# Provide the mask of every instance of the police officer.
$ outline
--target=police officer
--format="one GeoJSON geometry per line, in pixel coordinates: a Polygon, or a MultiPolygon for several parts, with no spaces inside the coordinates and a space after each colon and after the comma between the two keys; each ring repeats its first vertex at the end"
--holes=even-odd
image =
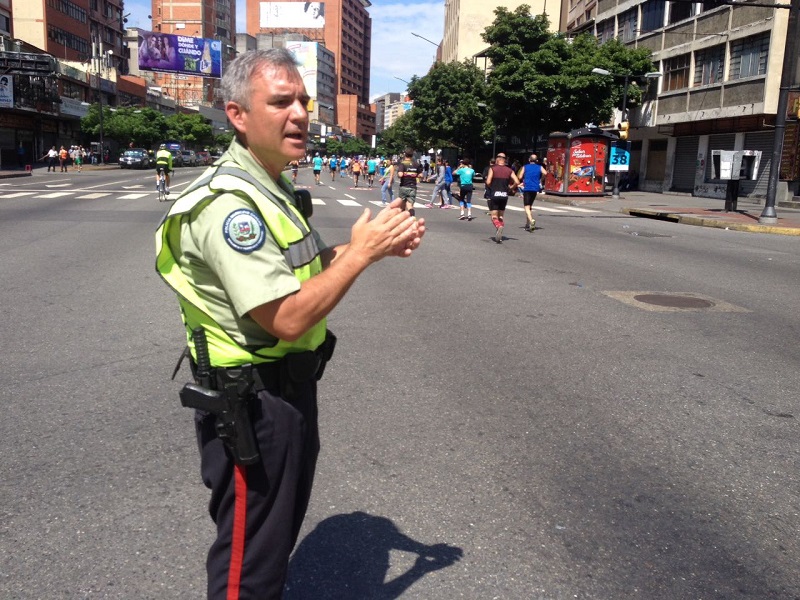
{"type": "Polygon", "coordinates": [[[242,53],[228,66],[222,81],[226,114],[237,135],[221,159],[181,194],[156,232],[157,270],[177,293],[195,365],[198,357],[193,331],[202,328],[208,340],[208,355],[216,377],[242,373],[252,364],[253,391],[248,411],[260,457],[244,465],[220,436],[219,419],[213,412],[197,411],[195,422],[201,454],[201,478],[211,490],[210,512],[218,530],[207,559],[208,598],[280,598],[286,578],[289,557],[298,535],[310,496],[319,444],[317,426],[316,381],[327,357],[326,315],[338,304],[354,281],[368,266],[388,256],[408,257],[419,246],[425,225],[400,210],[398,201],[373,216],[366,208],[352,227],[350,243],[328,248],[311,226],[289,180],[281,173],[285,164],[306,152],[309,97],[291,54],[283,48],[242,53]]]}
{"type": "Polygon", "coordinates": [[[173,157],[170,151],[166,149],[166,144],[161,144],[155,158],[156,158],[156,190],[158,190],[159,184],[159,179],[160,171],[164,169],[165,175],[165,193],[169,195],[170,178],[170,174],[173,169],[173,157]]]}

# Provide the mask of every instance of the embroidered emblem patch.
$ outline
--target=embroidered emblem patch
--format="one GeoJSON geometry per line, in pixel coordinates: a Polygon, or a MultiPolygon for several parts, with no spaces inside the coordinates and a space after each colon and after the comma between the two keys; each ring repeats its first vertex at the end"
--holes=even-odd
{"type": "Polygon", "coordinates": [[[244,253],[250,253],[262,247],[265,240],[265,225],[257,214],[248,209],[239,209],[229,214],[224,222],[223,231],[226,242],[236,251],[244,253]]]}

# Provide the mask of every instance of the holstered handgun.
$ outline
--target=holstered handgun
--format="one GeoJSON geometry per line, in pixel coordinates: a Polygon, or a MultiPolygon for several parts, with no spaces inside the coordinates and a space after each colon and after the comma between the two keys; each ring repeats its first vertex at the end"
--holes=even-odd
{"type": "Polygon", "coordinates": [[[203,328],[195,328],[191,334],[195,348],[196,364],[194,371],[196,383],[187,383],[179,393],[183,407],[198,409],[213,414],[216,418],[216,431],[237,464],[246,465],[258,463],[260,456],[249,412],[249,403],[254,395],[252,371],[251,365],[245,365],[237,369],[211,369],[206,337],[203,328]]]}

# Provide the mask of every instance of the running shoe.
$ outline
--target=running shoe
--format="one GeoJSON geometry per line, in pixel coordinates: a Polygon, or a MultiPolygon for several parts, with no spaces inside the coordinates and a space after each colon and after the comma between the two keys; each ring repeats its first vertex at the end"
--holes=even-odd
{"type": "Polygon", "coordinates": [[[529,231],[532,232],[534,231],[535,227],[535,219],[532,219],[530,225],[529,231]]]}
{"type": "Polygon", "coordinates": [[[467,218],[468,217],[463,214],[462,214],[459,216],[459,220],[466,220],[467,218]]]}
{"type": "Polygon", "coordinates": [[[498,243],[502,243],[502,241],[503,225],[501,224],[497,227],[496,231],[495,240],[498,243]]]}

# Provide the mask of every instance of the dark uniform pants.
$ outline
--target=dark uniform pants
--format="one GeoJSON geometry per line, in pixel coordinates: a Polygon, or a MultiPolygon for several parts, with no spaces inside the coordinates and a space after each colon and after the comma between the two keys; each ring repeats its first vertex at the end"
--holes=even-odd
{"type": "Polygon", "coordinates": [[[280,398],[278,389],[260,390],[252,416],[254,428],[261,455],[261,464],[237,466],[225,450],[214,429],[215,417],[196,411],[196,427],[201,456],[201,472],[204,484],[212,490],[209,512],[217,527],[217,537],[210,549],[207,562],[209,600],[281,599],[287,575],[289,557],[297,539],[309,502],[319,448],[316,395],[316,381],[302,384],[298,399],[290,403],[280,398]]]}

